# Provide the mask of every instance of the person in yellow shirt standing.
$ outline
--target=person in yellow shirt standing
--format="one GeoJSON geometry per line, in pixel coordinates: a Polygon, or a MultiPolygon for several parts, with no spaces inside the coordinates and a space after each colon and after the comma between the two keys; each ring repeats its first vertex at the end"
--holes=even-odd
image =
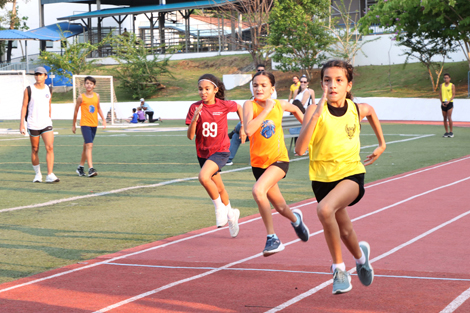
{"type": "Polygon", "coordinates": [[[291,99],[294,99],[294,94],[296,90],[300,87],[300,80],[298,76],[294,75],[292,79],[293,80],[293,84],[290,87],[290,91],[288,99],[288,103],[289,101],[290,103],[291,99]]]}
{"type": "Polygon", "coordinates": [[[453,130],[452,111],[453,113],[453,100],[455,96],[455,85],[450,82],[451,78],[449,74],[445,72],[444,77],[444,82],[439,90],[440,94],[441,108],[444,121],[443,121],[445,129],[445,133],[442,137],[454,137],[453,130]]]}
{"type": "Polygon", "coordinates": [[[81,108],[80,126],[84,142],[83,149],[79,166],[78,166],[76,171],[79,176],[85,176],[84,168],[85,160],[88,164],[89,168],[88,177],[93,177],[97,175],[97,173],[93,166],[92,157],[93,141],[96,134],[98,123],[98,112],[102,120],[103,128],[106,128],[106,120],[100,107],[100,96],[93,91],[96,85],[96,80],[90,76],[85,77],[85,86],[86,92],[78,97],[74,113],[72,130],[75,135],[76,129],[76,124],[78,112],[81,108]]]}
{"type": "Polygon", "coordinates": [[[312,188],[318,203],[317,214],[324,230],[324,234],[333,262],[331,269],[333,273],[333,294],[345,293],[352,289],[351,278],[343,261],[341,246],[341,240],[355,258],[358,277],[363,285],[368,286],[373,282],[374,273],[369,261],[370,251],[370,245],[364,241],[359,242],[353,227],[346,208],[355,204],[363,197],[365,191],[364,184],[365,165],[369,165],[375,162],[385,149],[386,145],[379,120],[373,108],[365,103],[354,104],[350,91],[353,83],[353,67],[345,61],[333,60],[326,63],[321,70],[321,80],[323,95],[318,104],[308,107],[295,149],[297,154],[301,155],[309,148],[309,175],[312,182],[312,188]],[[373,153],[367,156],[363,165],[360,159],[360,122],[366,116],[378,140],[378,146],[373,153]]]}
{"type": "Polygon", "coordinates": [[[284,100],[271,99],[274,90],[275,80],[273,74],[262,71],[254,75],[253,82],[254,100],[249,100],[244,103],[243,113],[246,126],[245,131],[250,137],[250,154],[252,170],[256,182],[252,189],[253,197],[257,204],[267,232],[267,241],[262,255],[267,256],[284,250],[284,246],[275,233],[271,212],[271,203],[278,212],[290,221],[298,237],[305,242],[309,240],[309,229],[304,225],[302,212],[297,209],[291,211],[279,189],[278,182],[287,175],[289,164],[289,159],[282,128],[282,119],[284,111],[291,112],[302,123],[303,115],[299,108],[284,100]]]}

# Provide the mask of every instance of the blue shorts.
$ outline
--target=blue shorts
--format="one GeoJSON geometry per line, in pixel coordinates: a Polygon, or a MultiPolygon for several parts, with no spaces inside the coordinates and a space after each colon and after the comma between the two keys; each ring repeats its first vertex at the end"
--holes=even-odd
{"type": "Polygon", "coordinates": [[[213,154],[208,158],[202,158],[198,157],[198,159],[201,169],[206,161],[206,160],[210,160],[214,162],[218,165],[219,169],[214,175],[221,171],[221,168],[226,165],[227,162],[229,158],[230,154],[229,152],[217,152],[213,154]]]}
{"type": "Polygon", "coordinates": [[[85,144],[89,143],[93,143],[94,138],[96,134],[97,128],[98,127],[82,126],[81,125],[81,129],[82,135],[84,139],[85,144]]]}
{"type": "Polygon", "coordinates": [[[49,126],[43,129],[39,130],[28,129],[28,132],[31,137],[37,137],[44,133],[49,132],[53,130],[53,127],[51,126],[49,126]]]}

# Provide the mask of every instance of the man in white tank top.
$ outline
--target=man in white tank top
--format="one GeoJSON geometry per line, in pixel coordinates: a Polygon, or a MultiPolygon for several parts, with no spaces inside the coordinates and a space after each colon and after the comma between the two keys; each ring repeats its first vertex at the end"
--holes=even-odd
{"type": "Polygon", "coordinates": [[[20,133],[26,136],[26,129],[24,125],[25,118],[27,121],[27,132],[29,133],[32,150],[31,157],[33,168],[35,171],[35,177],[33,182],[42,182],[42,174],[41,174],[38,154],[40,137],[42,137],[46,148],[47,173],[46,182],[52,183],[61,181],[53,174],[54,157],[53,146],[54,139],[51,116],[51,92],[49,87],[45,83],[47,76],[47,70],[43,67],[39,67],[35,69],[35,77],[36,83],[30,86],[25,89],[20,121],[20,133]]]}

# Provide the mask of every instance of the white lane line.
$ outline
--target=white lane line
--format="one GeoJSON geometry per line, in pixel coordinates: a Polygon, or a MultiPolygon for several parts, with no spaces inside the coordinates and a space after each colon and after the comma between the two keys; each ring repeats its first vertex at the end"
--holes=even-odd
{"type": "MultiPolygon", "coordinates": [[[[415,242],[444,227],[470,214],[470,210],[464,213],[427,231],[420,235],[382,254],[375,258],[370,260],[370,263],[372,263],[382,259],[394,253],[415,242]]],[[[332,279],[327,281],[306,292],[301,294],[282,304],[266,312],[267,313],[272,313],[280,311],[314,294],[320,290],[333,283],[332,279]]],[[[356,267],[348,271],[349,273],[353,273],[356,271],[356,267]]]]}
{"type": "MultiPolygon", "coordinates": [[[[253,256],[231,263],[210,271],[181,280],[133,297],[127,299],[104,308],[94,313],[106,312],[110,310],[132,302],[141,299],[145,297],[170,288],[174,286],[206,276],[237,264],[239,264],[263,255],[260,253],[253,256]]],[[[461,182],[469,180],[470,176],[468,177],[454,182],[422,193],[408,198],[386,207],[377,210],[359,217],[352,220],[353,222],[383,211],[419,197],[444,188],[452,186],[461,182]]],[[[470,210],[464,213],[455,218],[438,226],[411,240],[370,261],[371,263],[391,254],[416,241],[466,215],[470,214],[470,210]]],[[[276,312],[309,296],[329,285],[332,284],[332,278],[318,286],[304,293],[273,309],[267,312],[276,312]]],[[[287,246],[300,241],[300,239],[296,239],[283,245],[287,246]]],[[[323,232],[323,230],[321,230],[309,235],[314,236],[323,232]]],[[[353,273],[357,270],[354,268],[348,271],[349,273],[353,273]]]]}
{"type": "MultiPolygon", "coordinates": [[[[78,196],[74,197],[55,200],[48,201],[48,202],[29,205],[10,208],[2,209],[1,208],[0,213],[8,212],[31,208],[36,208],[58,204],[66,202],[74,201],[88,198],[108,195],[118,193],[124,192],[137,189],[146,188],[153,188],[176,183],[194,180],[199,179],[196,177],[188,177],[190,178],[177,179],[154,184],[148,185],[136,186],[123,188],[115,190],[108,191],[86,195],[78,196]]],[[[251,167],[244,167],[242,168],[234,169],[221,172],[223,174],[246,170],[251,169],[251,167]]],[[[299,157],[301,158],[291,159],[290,162],[293,162],[308,159],[308,157],[299,157]]],[[[378,146],[376,145],[367,146],[361,147],[361,149],[365,149],[371,147],[378,146]]],[[[386,144],[401,142],[402,141],[395,141],[386,144]]],[[[403,141],[408,141],[413,139],[404,139],[403,141]]],[[[433,136],[431,135],[424,135],[427,136],[433,136]]],[[[424,138],[423,136],[419,138],[424,138]]]]}
{"type": "MultiPolygon", "coordinates": [[[[237,268],[231,267],[229,268],[223,268],[223,270],[228,271],[247,271],[266,272],[289,273],[309,274],[318,275],[333,275],[329,272],[320,272],[306,271],[286,270],[274,269],[252,268],[237,268]]],[[[106,265],[111,265],[127,267],[142,267],[147,268],[170,269],[178,269],[201,270],[213,270],[219,268],[213,267],[201,267],[179,266],[172,266],[150,265],[139,264],[117,263],[109,263],[106,265]]],[[[411,279],[428,280],[451,281],[457,281],[470,282],[470,279],[458,278],[436,277],[417,276],[397,275],[384,275],[374,274],[374,277],[392,278],[401,279],[411,279]]],[[[356,276],[358,274],[352,274],[356,276]]]]}
{"type": "MultiPolygon", "coordinates": [[[[164,244],[146,249],[128,254],[113,258],[105,261],[99,262],[78,268],[60,273],[49,276],[24,283],[17,285],[12,286],[4,289],[0,289],[0,293],[39,282],[79,271],[118,260],[124,258],[135,255],[151,251],[188,240],[200,237],[214,232],[223,230],[228,227],[223,227],[225,228],[220,228],[211,230],[197,235],[191,236],[177,240],[164,244]]],[[[395,180],[418,174],[424,172],[429,169],[415,172],[414,173],[397,178],[390,179],[389,181],[395,181],[395,180]]],[[[305,206],[311,204],[316,203],[316,200],[311,202],[306,203],[290,208],[292,209],[305,206]]],[[[261,217],[257,217],[250,220],[239,223],[240,225],[252,222],[261,219],[261,217]]],[[[470,158],[470,156],[462,159],[454,161],[447,163],[450,164],[470,158]]],[[[315,235],[319,233],[323,232],[323,230],[319,231],[310,235],[315,235]]],[[[384,183],[388,181],[384,181],[379,184],[373,185],[370,187],[379,185],[384,183]]],[[[292,242],[292,244],[301,240],[297,239],[292,242]]],[[[442,164],[434,168],[438,168],[446,164],[442,164]]],[[[289,243],[283,245],[289,245],[289,243]]],[[[235,169],[235,171],[240,169],[235,169]]],[[[369,186],[366,186],[367,189],[369,186]]],[[[380,211],[383,209],[379,209],[380,211]]],[[[359,219],[360,217],[356,218],[359,219]]]]}
{"type": "Polygon", "coordinates": [[[470,298],[470,287],[455,299],[439,313],[449,313],[453,312],[459,307],[467,300],[470,298]]]}

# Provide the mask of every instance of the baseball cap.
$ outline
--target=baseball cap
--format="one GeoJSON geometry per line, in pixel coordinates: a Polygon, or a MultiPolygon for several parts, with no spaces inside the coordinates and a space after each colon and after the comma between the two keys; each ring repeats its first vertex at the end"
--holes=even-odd
{"type": "Polygon", "coordinates": [[[34,71],[34,73],[48,74],[47,70],[43,67],[37,67],[34,71]]]}
{"type": "Polygon", "coordinates": [[[144,101],[144,98],[141,98],[140,101],[144,101]]]}

